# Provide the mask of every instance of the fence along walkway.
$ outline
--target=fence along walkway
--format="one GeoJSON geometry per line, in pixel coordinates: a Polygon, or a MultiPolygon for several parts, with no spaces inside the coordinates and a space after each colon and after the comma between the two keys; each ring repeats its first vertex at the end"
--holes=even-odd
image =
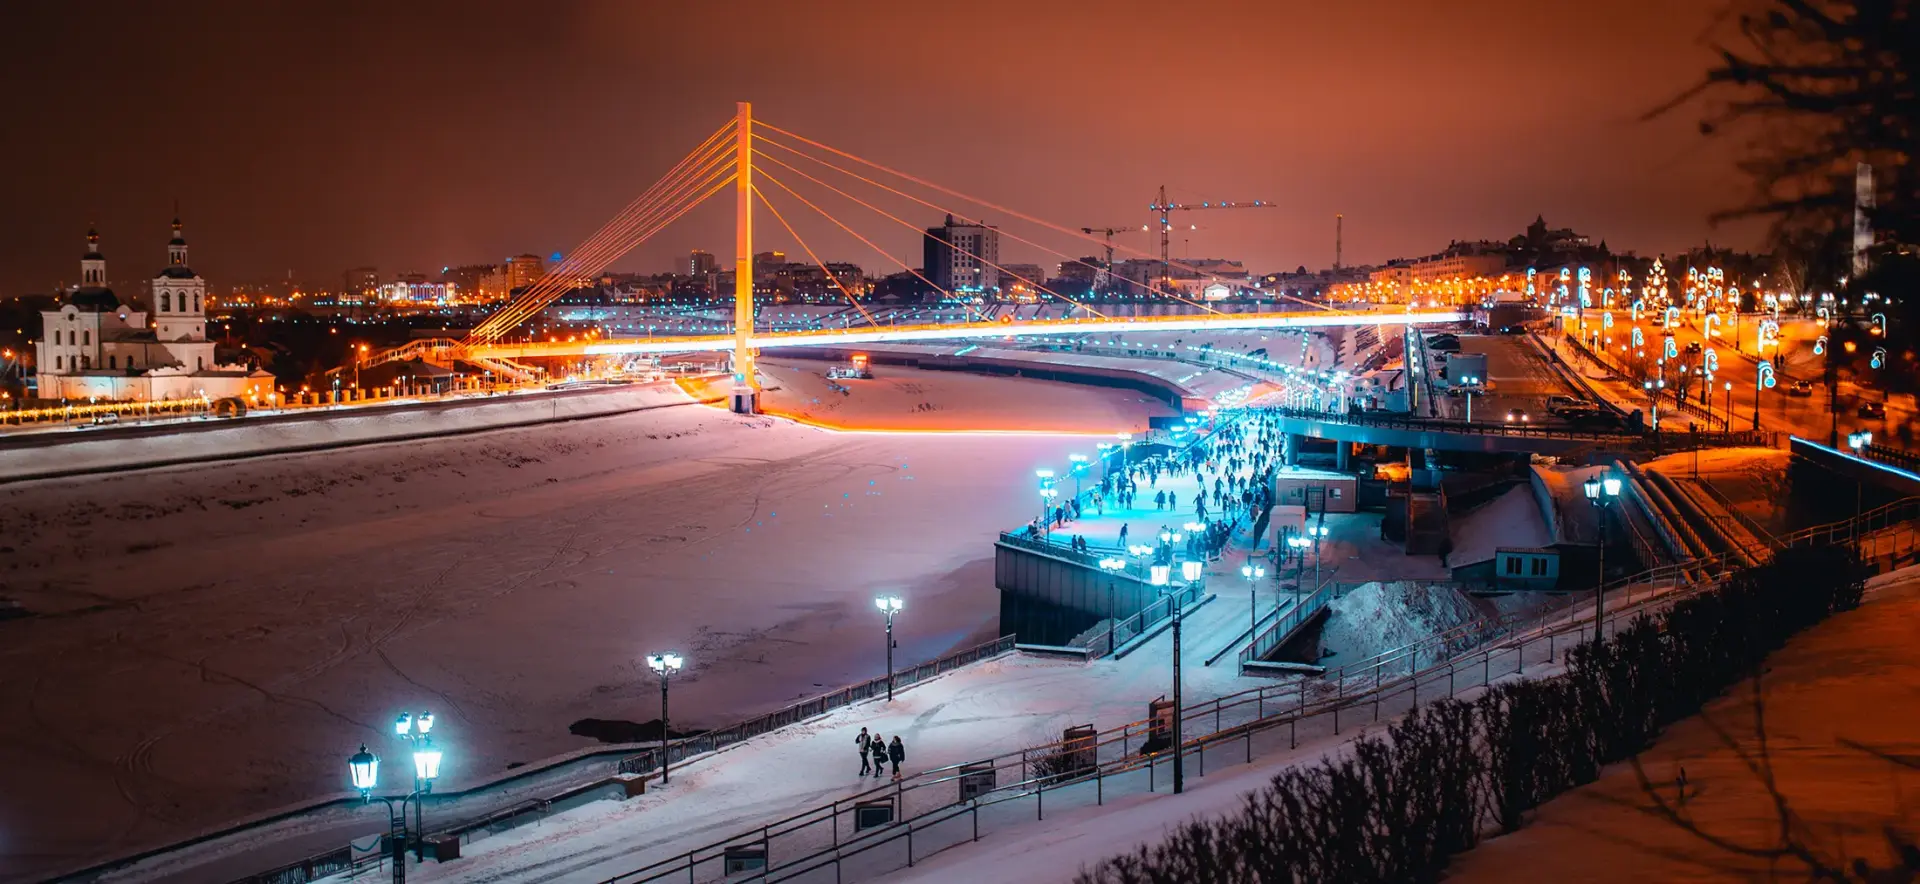
{"type": "MultiPolygon", "coordinates": [[[[727,847],[746,846],[764,851],[769,865],[759,876],[731,878],[738,881],[837,881],[880,875],[1034,814],[1104,804],[1104,798],[1154,792],[1170,787],[1172,752],[1163,750],[1146,757],[1138,752],[1155,727],[1143,719],[1070,742],[1065,741],[932,770],[758,827],[611,878],[605,884],[668,880],[694,882],[723,879],[727,847]],[[897,823],[864,831],[854,829],[854,807],[872,801],[891,801],[897,823]],[[990,778],[990,788],[962,799],[962,783],[990,778]]],[[[1217,766],[1339,738],[1343,730],[1403,714],[1426,698],[1461,696],[1558,660],[1568,647],[1591,637],[1593,608],[1582,593],[1564,610],[1537,615],[1488,618],[1329,672],[1321,682],[1306,678],[1260,686],[1182,709],[1187,773],[1204,776],[1210,755],[1217,766]]],[[[1920,554],[1920,499],[1906,499],[1851,519],[1780,536],[1780,547],[1850,542],[1882,572],[1920,554]]],[[[1608,584],[1604,631],[1613,632],[1637,615],[1714,586],[1733,568],[1731,557],[1660,568],[1608,584]],[[1704,565],[1716,577],[1702,582],[1689,575],[1704,565]]]]}
{"type": "MultiPolygon", "coordinates": [[[[880,676],[848,688],[800,702],[738,724],[669,742],[667,749],[668,758],[676,764],[687,758],[712,752],[857,702],[886,694],[889,677],[880,676]]],[[[930,662],[895,672],[891,678],[896,691],[952,670],[1013,650],[1014,636],[1008,635],[930,662]]],[[[660,750],[651,749],[620,760],[619,772],[625,774],[646,774],[658,770],[660,750]]]]}

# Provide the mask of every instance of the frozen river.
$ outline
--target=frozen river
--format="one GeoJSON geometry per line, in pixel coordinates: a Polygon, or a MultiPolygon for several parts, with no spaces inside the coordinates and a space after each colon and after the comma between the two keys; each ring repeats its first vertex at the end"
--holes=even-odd
{"type": "MultiPolygon", "coordinates": [[[[658,690],[641,657],[672,648],[690,659],[673,695],[675,725],[716,726],[882,671],[880,624],[869,600],[883,590],[909,600],[896,628],[903,663],[928,659],[997,634],[991,537],[1032,515],[1032,470],[1093,446],[1082,434],[1141,428],[1152,406],[1128,391],[886,368],[833,408],[839,421],[950,426],[991,408],[995,428],[1058,430],[1055,434],[836,433],[694,406],[462,437],[0,489],[0,591],[40,616],[0,623],[0,880],[26,879],[189,836],[229,821],[345,792],[344,757],[363,742],[392,755],[391,718],[404,709],[437,712],[446,787],[593,744],[567,730],[579,718],[644,721],[658,717],[658,690]]],[[[822,407],[823,380],[777,365],[790,406],[822,407]]]]}

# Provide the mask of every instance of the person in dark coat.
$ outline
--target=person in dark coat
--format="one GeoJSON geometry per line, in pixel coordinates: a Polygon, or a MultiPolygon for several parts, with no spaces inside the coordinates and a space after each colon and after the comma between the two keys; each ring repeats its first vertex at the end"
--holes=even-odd
{"type": "Polygon", "coordinates": [[[866,727],[862,727],[860,732],[856,739],[856,743],[860,757],[862,767],[859,776],[866,776],[872,769],[869,745],[872,739],[866,727]]]}
{"type": "Polygon", "coordinates": [[[884,772],[888,756],[888,749],[886,741],[881,735],[875,734],[870,743],[873,766],[873,776],[878,779],[884,772]]]}
{"type": "Polygon", "coordinates": [[[887,748],[887,758],[891,761],[892,769],[892,779],[897,780],[901,778],[900,766],[904,760],[905,756],[903,744],[900,738],[897,734],[892,738],[887,748]]]}

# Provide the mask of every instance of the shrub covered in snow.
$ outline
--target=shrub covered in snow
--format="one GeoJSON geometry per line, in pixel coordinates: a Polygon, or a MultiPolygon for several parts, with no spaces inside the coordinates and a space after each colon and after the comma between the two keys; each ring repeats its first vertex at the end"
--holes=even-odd
{"type": "Polygon", "coordinates": [[[1849,548],[1819,547],[1783,550],[1770,563],[1739,573],[1716,589],[1681,600],[1655,616],[1641,616],[1606,640],[1582,644],[1571,653],[1565,675],[1497,686],[1471,702],[1444,700],[1416,709],[1380,737],[1362,737],[1346,757],[1284,771],[1247,799],[1238,813],[1216,821],[1189,821],[1162,843],[1113,859],[1079,875],[1078,884],[1147,884],[1151,882],[1419,882],[1440,880],[1451,856],[1471,848],[1485,831],[1512,831],[1524,824],[1527,813],[1563,791],[1596,779],[1602,765],[1632,757],[1647,747],[1663,727],[1696,712],[1722,690],[1752,672],[1790,636],[1860,602],[1867,570],[1849,548]]]}

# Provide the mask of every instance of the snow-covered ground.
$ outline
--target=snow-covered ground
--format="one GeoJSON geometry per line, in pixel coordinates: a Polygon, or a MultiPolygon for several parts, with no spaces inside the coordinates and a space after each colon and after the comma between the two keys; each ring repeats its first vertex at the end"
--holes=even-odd
{"type": "MultiPolygon", "coordinates": [[[[397,758],[389,723],[401,709],[437,712],[446,789],[591,744],[567,730],[579,718],[645,721],[658,716],[658,689],[641,658],[674,649],[690,659],[672,694],[676,724],[719,726],[881,672],[880,624],[869,601],[879,591],[907,597],[896,631],[901,663],[924,661],[996,634],[991,538],[1029,517],[1033,465],[1061,463],[1087,440],[1059,435],[840,433],[688,406],[593,420],[316,454],[9,486],[0,492],[0,591],[40,616],[0,623],[0,880],[20,880],[189,836],[234,819],[344,793],[344,758],[362,742],[397,758]]],[[[1132,392],[925,372],[923,400],[948,414],[1030,415],[1025,427],[1098,434],[1145,426],[1146,408],[1132,392]]],[[[854,392],[839,411],[883,427],[912,418],[904,400],[854,392]]]]}
{"type": "MultiPolygon", "coordinates": [[[[1920,611],[1920,568],[1911,568],[1872,580],[1868,604],[1795,638],[1768,660],[1766,713],[1773,763],[1794,810],[1810,821],[1819,844],[1835,856],[1840,845],[1884,864],[1883,824],[1914,828],[1913,790],[1920,785],[1920,772],[1873,758],[1842,741],[1853,741],[1908,760],[1920,756],[1914,673],[1920,670],[1910,626],[1920,611]]],[[[1343,739],[1320,732],[1291,752],[1281,745],[1244,766],[1229,750],[1227,766],[1189,783],[1184,795],[1110,793],[1105,807],[1069,806],[1051,799],[1044,819],[1027,818],[972,844],[963,844],[890,874],[847,879],[921,883],[982,879],[1000,884],[1056,884],[1105,859],[1155,841],[1187,820],[1228,815],[1280,770],[1334,753],[1357,732],[1350,728],[1343,739]]],[[[1447,878],[1467,882],[1773,880],[1764,864],[1739,861],[1650,816],[1630,765],[1615,765],[1598,782],[1549,802],[1519,833],[1487,841],[1455,860],[1447,878]]],[[[1641,761],[1670,799],[1678,766],[1686,765],[1690,808],[1712,833],[1731,835],[1744,844],[1765,844],[1775,819],[1757,782],[1714,731],[1722,728],[1752,754],[1750,689],[1740,686],[1699,715],[1672,726],[1641,761]]],[[[1530,662],[1526,674],[1542,677],[1559,671],[1556,664],[1530,662]]]]}
{"type": "MultiPolygon", "coordinates": [[[[1760,684],[1764,710],[1766,755],[1805,842],[1832,863],[1857,855],[1882,868],[1889,858],[1882,827],[1893,826],[1914,837],[1920,814],[1913,797],[1920,788],[1920,708],[1920,652],[1913,639],[1913,624],[1920,619],[1920,571],[1909,569],[1875,579],[1872,600],[1797,637],[1769,657],[1760,684]],[[1873,756],[1866,748],[1907,760],[1906,766],[1873,756]]],[[[1518,832],[1485,842],[1456,860],[1447,877],[1460,882],[1805,880],[1809,877],[1790,858],[1771,863],[1722,850],[1653,814],[1654,805],[1629,764],[1608,767],[1599,780],[1549,802],[1518,832]]],[[[1700,714],[1671,726],[1638,761],[1656,795],[1681,807],[1708,834],[1761,850],[1776,846],[1780,822],[1761,780],[1746,765],[1762,756],[1755,721],[1754,685],[1737,685],[1700,714]],[[1683,768],[1687,785],[1683,801],[1676,782],[1683,768]]]]}

